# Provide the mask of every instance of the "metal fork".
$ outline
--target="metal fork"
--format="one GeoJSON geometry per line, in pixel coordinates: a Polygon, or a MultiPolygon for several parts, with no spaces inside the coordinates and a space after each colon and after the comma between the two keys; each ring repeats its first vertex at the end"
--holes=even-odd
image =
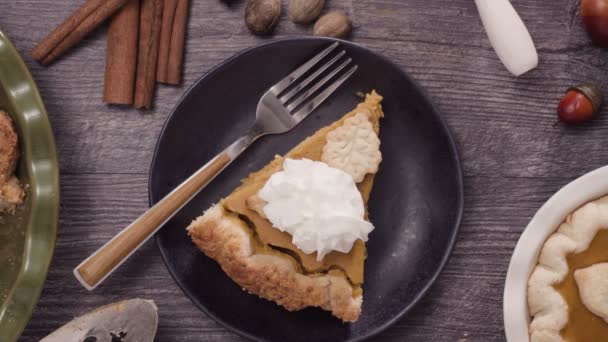
{"type": "Polygon", "coordinates": [[[352,75],[357,69],[351,58],[345,58],[346,51],[336,52],[339,44],[336,42],[315,56],[268,90],[258,103],[255,122],[248,132],[202,167],[165,197],[76,267],[73,273],[83,286],[89,290],[93,290],[118,267],[223,170],[257,139],[264,135],[285,133],[293,128],[311,113],[352,75]]]}

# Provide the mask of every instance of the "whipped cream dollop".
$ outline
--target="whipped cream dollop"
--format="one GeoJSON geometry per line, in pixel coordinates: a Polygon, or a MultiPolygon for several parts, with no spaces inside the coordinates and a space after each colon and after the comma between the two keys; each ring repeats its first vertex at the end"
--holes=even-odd
{"type": "Polygon", "coordinates": [[[339,252],[348,253],[352,248],[355,241],[359,239],[367,241],[368,235],[374,228],[372,224],[364,219],[365,211],[363,199],[351,175],[341,170],[331,167],[324,163],[305,159],[298,160],[286,159],[283,166],[284,170],[271,176],[263,188],[259,191],[258,196],[267,203],[263,208],[263,212],[275,228],[292,235],[292,243],[307,254],[317,252],[317,260],[322,260],[325,255],[334,250],[339,252]]]}

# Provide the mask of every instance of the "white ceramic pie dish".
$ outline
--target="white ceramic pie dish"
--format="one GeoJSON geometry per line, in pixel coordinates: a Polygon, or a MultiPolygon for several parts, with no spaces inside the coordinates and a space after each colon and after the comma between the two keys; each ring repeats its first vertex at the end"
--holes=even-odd
{"type": "Polygon", "coordinates": [[[503,302],[503,310],[505,331],[507,342],[529,342],[528,326],[530,322],[527,300],[527,283],[531,273],[536,265],[542,247],[545,241],[557,228],[569,214],[586,203],[602,197],[608,193],[608,165],[584,175],[565,186],[550,198],[536,213],[520,237],[511,259],[505,283],[503,302]]]}

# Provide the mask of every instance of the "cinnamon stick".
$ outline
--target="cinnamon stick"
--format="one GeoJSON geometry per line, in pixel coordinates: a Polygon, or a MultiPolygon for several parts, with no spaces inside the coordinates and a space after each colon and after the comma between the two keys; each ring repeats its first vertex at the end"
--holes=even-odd
{"type": "Polygon", "coordinates": [[[176,7],[177,7],[177,0],[164,0],[161,30],[157,71],[157,82],[166,82],[167,74],[167,66],[169,57],[170,43],[174,20],[176,7]]]}
{"type": "Polygon", "coordinates": [[[111,20],[109,27],[104,85],[104,94],[103,99],[105,103],[116,104],[132,104],[134,92],[137,61],[139,22],[139,0],[131,0],[117,12],[111,20]]]}
{"type": "Polygon", "coordinates": [[[160,30],[162,19],[163,0],[142,0],[140,7],[140,22],[138,52],[138,59],[135,90],[134,104],[136,108],[143,108],[150,109],[152,104],[156,75],[160,36],[160,30]]]}
{"type": "Polygon", "coordinates": [[[158,68],[157,73],[157,81],[164,83],[175,84],[180,84],[181,78],[184,50],[184,45],[188,14],[189,0],[164,0],[163,19],[161,33],[158,68]]]}
{"type": "Polygon", "coordinates": [[[121,8],[128,0],[88,0],[66,20],[40,42],[32,51],[32,55],[37,61],[43,65],[48,65],[70,48],[82,40],[88,34],[121,8]]]}

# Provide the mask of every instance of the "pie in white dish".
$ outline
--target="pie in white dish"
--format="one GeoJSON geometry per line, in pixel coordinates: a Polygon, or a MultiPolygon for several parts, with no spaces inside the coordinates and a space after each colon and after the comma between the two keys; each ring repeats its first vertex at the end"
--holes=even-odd
{"type": "Polygon", "coordinates": [[[530,313],[532,320],[529,326],[530,342],[550,342],[554,341],[585,342],[608,340],[608,324],[605,319],[608,309],[608,288],[603,288],[608,282],[608,197],[608,195],[584,205],[571,213],[553,234],[544,243],[538,261],[529,279],[527,296],[530,313]]]}

